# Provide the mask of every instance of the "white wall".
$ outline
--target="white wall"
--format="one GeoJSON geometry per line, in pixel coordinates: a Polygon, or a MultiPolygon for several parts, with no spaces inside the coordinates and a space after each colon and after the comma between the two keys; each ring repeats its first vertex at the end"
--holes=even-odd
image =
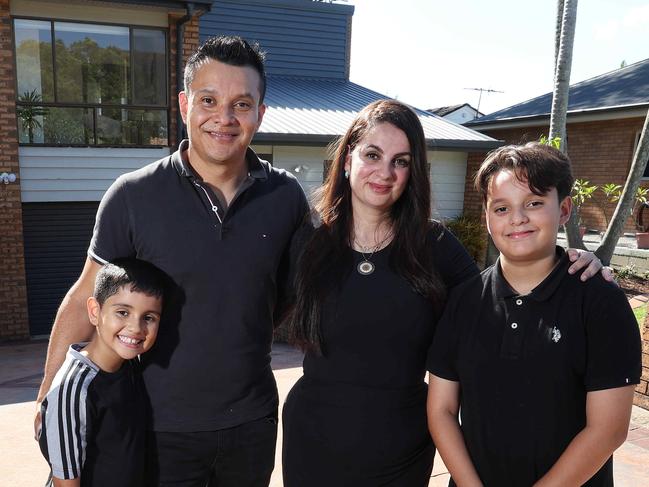
{"type": "Polygon", "coordinates": [[[465,181],[467,166],[467,152],[435,151],[428,151],[428,159],[431,165],[432,199],[434,217],[439,218],[452,218],[461,214],[463,210],[465,181]]]}
{"type": "Polygon", "coordinates": [[[273,153],[273,166],[284,169],[295,175],[305,191],[308,197],[312,196],[313,191],[321,185],[323,181],[323,176],[324,162],[327,157],[326,147],[284,146],[263,146],[253,146],[254,150],[259,153],[273,153]]]}
{"type": "Polygon", "coordinates": [[[21,172],[21,198],[23,202],[86,201],[99,201],[106,190],[119,175],[144,166],[168,155],[169,149],[76,148],[30,147],[19,147],[19,156],[21,172]]]}
{"type": "MultiPolygon", "coordinates": [[[[431,167],[433,214],[434,218],[451,218],[459,215],[463,210],[465,181],[467,166],[467,152],[437,151],[428,151],[428,157],[431,167]]],[[[291,171],[298,178],[308,196],[318,187],[322,184],[323,170],[323,163],[327,156],[326,147],[275,146],[267,145],[252,146],[256,152],[266,154],[273,154],[273,166],[291,171]],[[301,170],[296,172],[298,165],[301,170]]]]}
{"type": "MultiPolygon", "coordinates": [[[[21,196],[23,202],[72,201],[99,201],[107,188],[121,174],[134,170],[168,155],[170,149],[77,148],[19,147],[19,154],[21,169],[21,196]]],[[[428,156],[431,166],[432,189],[434,216],[448,218],[459,215],[463,211],[464,190],[467,162],[467,152],[429,151],[428,156]]],[[[326,147],[279,146],[260,146],[252,146],[257,153],[273,154],[273,166],[293,172],[309,196],[322,184],[323,164],[327,157],[326,147]]]]}
{"type": "Polygon", "coordinates": [[[475,119],[476,111],[472,108],[467,106],[463,106],[463,107],[443,117],[445,119],[459,124],[463,124],[475,119]]]}

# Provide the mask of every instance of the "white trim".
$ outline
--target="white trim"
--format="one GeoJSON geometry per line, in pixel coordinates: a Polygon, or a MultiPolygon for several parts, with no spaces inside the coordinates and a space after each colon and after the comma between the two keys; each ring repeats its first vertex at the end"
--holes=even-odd
{"type": "Polygon", "coordinates": [[[97,262],[103,264],[101,265],[105,265],[109,263],[109,261],[100,257],[89,249],[87,252],[87,253],[91,258],[97,262]]]}

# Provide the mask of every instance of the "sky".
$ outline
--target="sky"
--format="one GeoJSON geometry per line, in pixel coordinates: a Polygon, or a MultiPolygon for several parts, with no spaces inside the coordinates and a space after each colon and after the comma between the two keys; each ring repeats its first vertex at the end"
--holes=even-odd
{"type": "MultiPolygon", "coordinates": [[[[505,93],[483,93],[479,110],[486,114],[553,91],[554,39],[556,0],[349,0],[346,4],[355,6],[353,19],[350,79],[354,82],[419,108],[425,109],[467,103],[477,108],[480,93],[464,88],[483,88],[501,91],[505,93]]],[[[578,5],[577,21],[571,75],[571,84],[617,69],[623,61],[629,64],[649,58],[649,0],[582,0],[578,5]]]]}

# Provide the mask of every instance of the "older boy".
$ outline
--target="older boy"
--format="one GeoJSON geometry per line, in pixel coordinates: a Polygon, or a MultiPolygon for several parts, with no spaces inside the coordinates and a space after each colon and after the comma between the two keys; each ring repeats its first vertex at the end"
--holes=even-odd
{"type": "Polygon", "coordinates": [[[634,384],[639,382],[641,368],[638,326],[622,291],[598,276],[583,283],[565,271],[570,261],[556,242],[557,229],[569,218],[571,207],[570,190],[573,182],[569,160],[558,150],[532,142],[524,146],[504,146],[489,155],[476,175],[476,187],[483,197],[488,230],[501,254],[496,264],[453,291],[429,353],[428,366],[431,373],[428,408],[430,430],[452,478],[450,485],[471,486],[613,486],[612,453],[625,440],[630,416],[634,384]]]}
{"type": "Polygon", "coordinates": [[[57,373],[50,389],[41,405],[42,429],[39,441],[43,454],[52,467],[53,486],[103,486],[140,487],[144,480],[146,421],[145,397],[140,373],[138,356],[151,348],[156,338],[161,315],[164,286],[164,274],[152,265],[135,259],[125,259],[105,265],[97,274],[93,296],[86,301],[89,320],[97,329],[90,343],[71,344],[63,365],[57,373]]]}

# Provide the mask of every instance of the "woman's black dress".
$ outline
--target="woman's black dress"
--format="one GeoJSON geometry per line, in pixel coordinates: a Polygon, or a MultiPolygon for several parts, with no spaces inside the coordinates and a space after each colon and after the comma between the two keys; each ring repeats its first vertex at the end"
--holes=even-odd
{"type": "MultiPolygon", "coordinates": [[[[304,375],[290,391],[283,409],[283,474],[285,487],[401,486],[408,487],[428,486],[435,451],[427,427],[425,369],[426,354],[432,339],[436,322],[432,307],[424,298],[413,291],[408,282],[391,270],[389,263],[390,245],[369,258],[376,268],[371,275],[360,275],[355,266],[362,261],[362,255],[354,251],[354,267],[337,292],[332,293],[323,306],[322,329],[325,356],[307,353],[304,360],[304,375]]],[[[430,231],[431,250],[436,268],[449,288],[478,272],[473,261],[453,235],[438,228],[430,231]]]]}

